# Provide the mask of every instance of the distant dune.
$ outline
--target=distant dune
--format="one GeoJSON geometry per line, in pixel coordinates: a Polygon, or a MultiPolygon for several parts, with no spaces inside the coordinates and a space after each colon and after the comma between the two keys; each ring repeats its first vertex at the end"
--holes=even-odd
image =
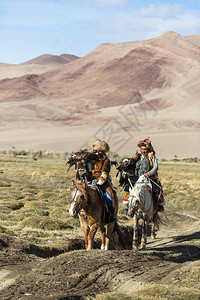
{"type": "Polygon", "coordinates": [[[131,42],[112,44],[103,44],[82,58],[65,54],[59,56],[49,55],[42,55],[23,64],[15,66],[0,65],[0,116],[1,120],[0,127],[0,148],[6,148],[16,146],[21,148],[42,149],[62,151],[72,151],[91,144],[92,140],[98,137],[109,141],[112,150],[129,155],[136,150],[137,139],[150,136],[156,147],[159,157],[171,157],[175,155],[183,157],[190,156],[200,156],[200,144],[199,140],[200,124],[199,112],[200,108],[200,36],[196,35],[184,37],[174,32],[168,32],[158,38],[137,42],[131,42]],[[13,76],[8,76],[9,69],[13,76]]]}

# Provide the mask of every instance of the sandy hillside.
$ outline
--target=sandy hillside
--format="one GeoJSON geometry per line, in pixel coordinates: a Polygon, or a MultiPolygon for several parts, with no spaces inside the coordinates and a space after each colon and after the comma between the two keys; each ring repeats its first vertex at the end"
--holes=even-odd
{"type": "Polygon", "coordinates": [[[172,157],[176,155],[180,157],[191,156],[200,156],[200,147],[199,136],[200,120],[199,116],[200,106],[199,98],[200,92],[200,36],[190,36],[184,37],[173,32],[168,32],[158,38],[137,42],[131,42],[112,44],[103,44],[82,58],[76,59],[72,56],[70,63],[64,63],[64,61],[69,62],[64,54],[58,57],[46,55],[18,66],[3,65],[5,72],[0,72],[0,121],[0,147],[4,149],[8,147],[69,151],[76,150],[84,145],[89,146],[94,138],[103,138],[110,142],[112,150],[128,155],[135,151],[137,140],[150,136],[156,148],[159,157],[172,157]],[[6,76],[6,71],[10,68],[22,70],[13,78],[6,76]]]}
{"type": "Polygon", "coordinates": [[[0,63],[0,80],[8,78],[12,78],[19,77],[23,76],[27,74],[41,74],[45,72],[53,70],[76,59],[79,57],[72,55],[63,54],[59,56],[53,55],[42,55],[24,63],[17,65],[6,64],[0,63]]]}

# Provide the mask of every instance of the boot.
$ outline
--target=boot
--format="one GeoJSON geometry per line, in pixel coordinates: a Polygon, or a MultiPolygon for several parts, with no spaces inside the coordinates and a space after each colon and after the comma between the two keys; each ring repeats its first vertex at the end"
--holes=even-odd
{"type": "Polygon", "coordinates": [[[158,212],[164,212],[164,206],[163,205],[159,205],[158,203],[158,212]]]}
{"type": "Polygon", "coordinates": [[[158,197],[158,210],[159,212],[163,212],[164,210],[165,201],[163,193],[158,197]]]}

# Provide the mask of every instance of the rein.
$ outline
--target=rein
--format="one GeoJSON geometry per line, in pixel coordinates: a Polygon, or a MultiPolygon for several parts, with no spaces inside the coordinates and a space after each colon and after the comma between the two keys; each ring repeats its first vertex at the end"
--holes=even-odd
{"type": "Polygon", "coordinates": [[[161,189],[162,189],[162,187],[150,178],[148,179],[151,181],[161,189]]]}
{"type": "Polygon", "coordinates": [[[75,200],[78,192],[78,191],[77,187],[76,190],[72,200],[71,203],[73,203],[73,202],[78,204],[78,214],[81,208],[81,203],[75,200]]]}

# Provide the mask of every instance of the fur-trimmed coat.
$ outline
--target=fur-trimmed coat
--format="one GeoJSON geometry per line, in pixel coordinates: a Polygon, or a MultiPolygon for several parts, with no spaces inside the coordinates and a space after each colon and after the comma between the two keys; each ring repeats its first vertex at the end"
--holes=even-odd
{"type": "Polygon", "coordinates": [[[98,158],[95,162],[93,168],[92,173],[95,177],[97,180],[101,180],[105,183],[109,177],[110,170],[111,168],[111,164],[109,159],[105,153],[102,158],[98,158]]]}

